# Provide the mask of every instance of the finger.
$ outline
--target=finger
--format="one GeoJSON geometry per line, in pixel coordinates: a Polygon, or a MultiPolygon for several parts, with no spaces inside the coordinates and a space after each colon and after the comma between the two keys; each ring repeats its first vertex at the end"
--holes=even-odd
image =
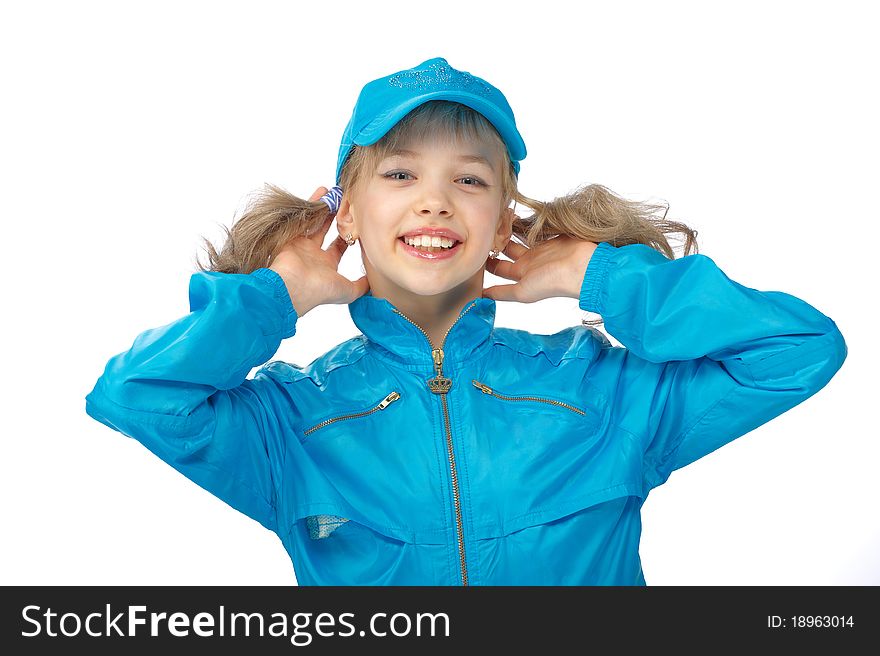
{"type": "Polygon", "coordinates": [[[335,258],[337,265],[348,247],[348,245],[341,235],[337,235],[333,241],[324,250],[335,258]]]}
{"type": "Polygon", "coordinates": [[[516,242],[511,239],[504,248],[502,252],[513,260],[517,260],[530,250],[529,248],[516,242]]]}
{"type": "MultiPolygon", "coordinates": [[[[336,214],[332,211],[327,217],[322,225],[313,233],[309,235],[311,237],[321,245],[323,244],[330,227],[336,214]]],[[[311,201],[317,201],[329,191],[326,187],[321,186],[314,192],[310,198],[311,201]]]]}
{"type": "Polygon", "coordinates": [[[485,269],[486,271],[495,275],[495,270],[497,266],[498,260],[492,257],[488,257],[485,264],[485,269]]]}
{"type": "Polygon", "coordinates": [[[352,282],[352,294],[350,297],[349,303],[362,296],[368,292],[370,288],[368,280],[366,276],[364,276],[352,282]]]}
{"type": "Polygon", "coordinates": [[[483,297],[492,299],[498,301],[518,301],[518,284],[505,284],[492,286],[483,290],[483,297]]]}
{"type": "Polygon", "coordinates": [[[323,223],[316,229],[312,232],[308,234],[308,238],[316,242],[319,246],[323,244],[330,227],[333,222],[333,215],[330,215],[325,218],[323,223]]]}
{"type": "Polygon", "coordinates": [[[511,280],[519,281],[521,277],[521,273],[518,267],[516,267],[516,263],[510,261],[490,258],[487,262],[487,270],[494,275],[511,280]]]}
{"type": "Polygon", "coordinates": [[[311,201],[316,201],[318,200],[329,191],[326,187],[321,186],[317,188],[317,190],[313,193],[309,199],[311,201]]]}

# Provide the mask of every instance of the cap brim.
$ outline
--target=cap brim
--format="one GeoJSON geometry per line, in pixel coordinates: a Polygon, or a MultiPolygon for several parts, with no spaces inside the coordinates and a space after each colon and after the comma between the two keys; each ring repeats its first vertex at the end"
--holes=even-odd
{"type": "Polygon", "coordinates": [[[442,99],[461,103],[479,112],[496,128],[504,141],[511,159],[517,161],[524,159],[526,155],[526,146],[514,124],[492,104],[475,95],[456,93],[444,90],[440,90],[415,97],[374,118],[368,125],[361,129],[354,140],[354,144],[362,146],[372,145],[381,139],[395,125],[412,110],[428,101],[442,99]]]}

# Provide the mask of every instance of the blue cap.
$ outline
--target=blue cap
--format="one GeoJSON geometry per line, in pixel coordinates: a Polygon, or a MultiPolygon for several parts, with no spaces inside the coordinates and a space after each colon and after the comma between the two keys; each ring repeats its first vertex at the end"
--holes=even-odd
{"type": "Polygon", "coordinates": [[[519,161],[526,157],[526,146],[516,126],[512,110],[502,92],[484,80],[469,73],[455,69],[443,58],[428,59],[416,67],[380,78],[366,84],[361,91],[349,122],[344,131],[339,152],[336,174],[337,186],[343,165],[353,145],[366,146],[376,143],[396,124],[413,109],[428,101],[442,99],[461,103],[479,112],[496,128],[506,145],[509,156],[517,176],[520,169],[519,161]]]}

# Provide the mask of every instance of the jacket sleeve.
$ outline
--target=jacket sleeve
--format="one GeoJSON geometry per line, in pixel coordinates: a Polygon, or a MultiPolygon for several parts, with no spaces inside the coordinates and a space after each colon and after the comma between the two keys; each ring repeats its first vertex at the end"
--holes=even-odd
{"type": "Polygon", "coordinates": [[[259,269],[250,274],[200,272],[192,275],[189,286],[190,313],[170,324],[140,333],[129,350],[112,357],[86,400],[86,412],[96,420],[142,443],[160,458],[210,492],[271,530],[276,530],[275,498],[284,451],[277,418],[266,403],[266,388],[275,384],[262,374],[247,380],[249,372],[273,356],[283,338],[294,335],[297,317],[282,278],[271,269],[259,269]]]}
{"type": "Polygon", "coordinates": [[[579,308],[602,315],[606,331],[623,345],[615,348],[608,343],[590,369],[604,368],[611,386],[611,410],[615,423],[635,439],[641,459],[644,493],[666,481],[671,472],[690,463],[785,412],[821,390],[841,367],[847,355],[847,346],[835,322],[801,299],[779,291],[757,291],[728,278],[710,257],[698,253],[672,260],[650,246],[635,244],[616,247],[602,241],[592,255],[581,288],[579,308]]]}

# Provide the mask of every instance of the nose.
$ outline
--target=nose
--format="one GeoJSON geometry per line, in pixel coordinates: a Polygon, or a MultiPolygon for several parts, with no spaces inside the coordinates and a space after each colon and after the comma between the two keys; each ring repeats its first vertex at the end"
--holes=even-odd
{"type": "Polygon", "coordinates": [[[451,202],[441,188],[439,184],[431,184],[426,182],[423,188],[423,192],[416,201],[416,208],[418,213],[422,216],[434,216],[447,217],[452,214],[452,209],[451,202]]]}
{"type": "Polygon", "coordinates": [[[419,211],[420,215],[425,216],[430,216],[434,215],[444,217],[448,216],[452,213],[448,210],[443,208],[434,210],[426,206],[422,206],[424,207],[419,211]]]}

